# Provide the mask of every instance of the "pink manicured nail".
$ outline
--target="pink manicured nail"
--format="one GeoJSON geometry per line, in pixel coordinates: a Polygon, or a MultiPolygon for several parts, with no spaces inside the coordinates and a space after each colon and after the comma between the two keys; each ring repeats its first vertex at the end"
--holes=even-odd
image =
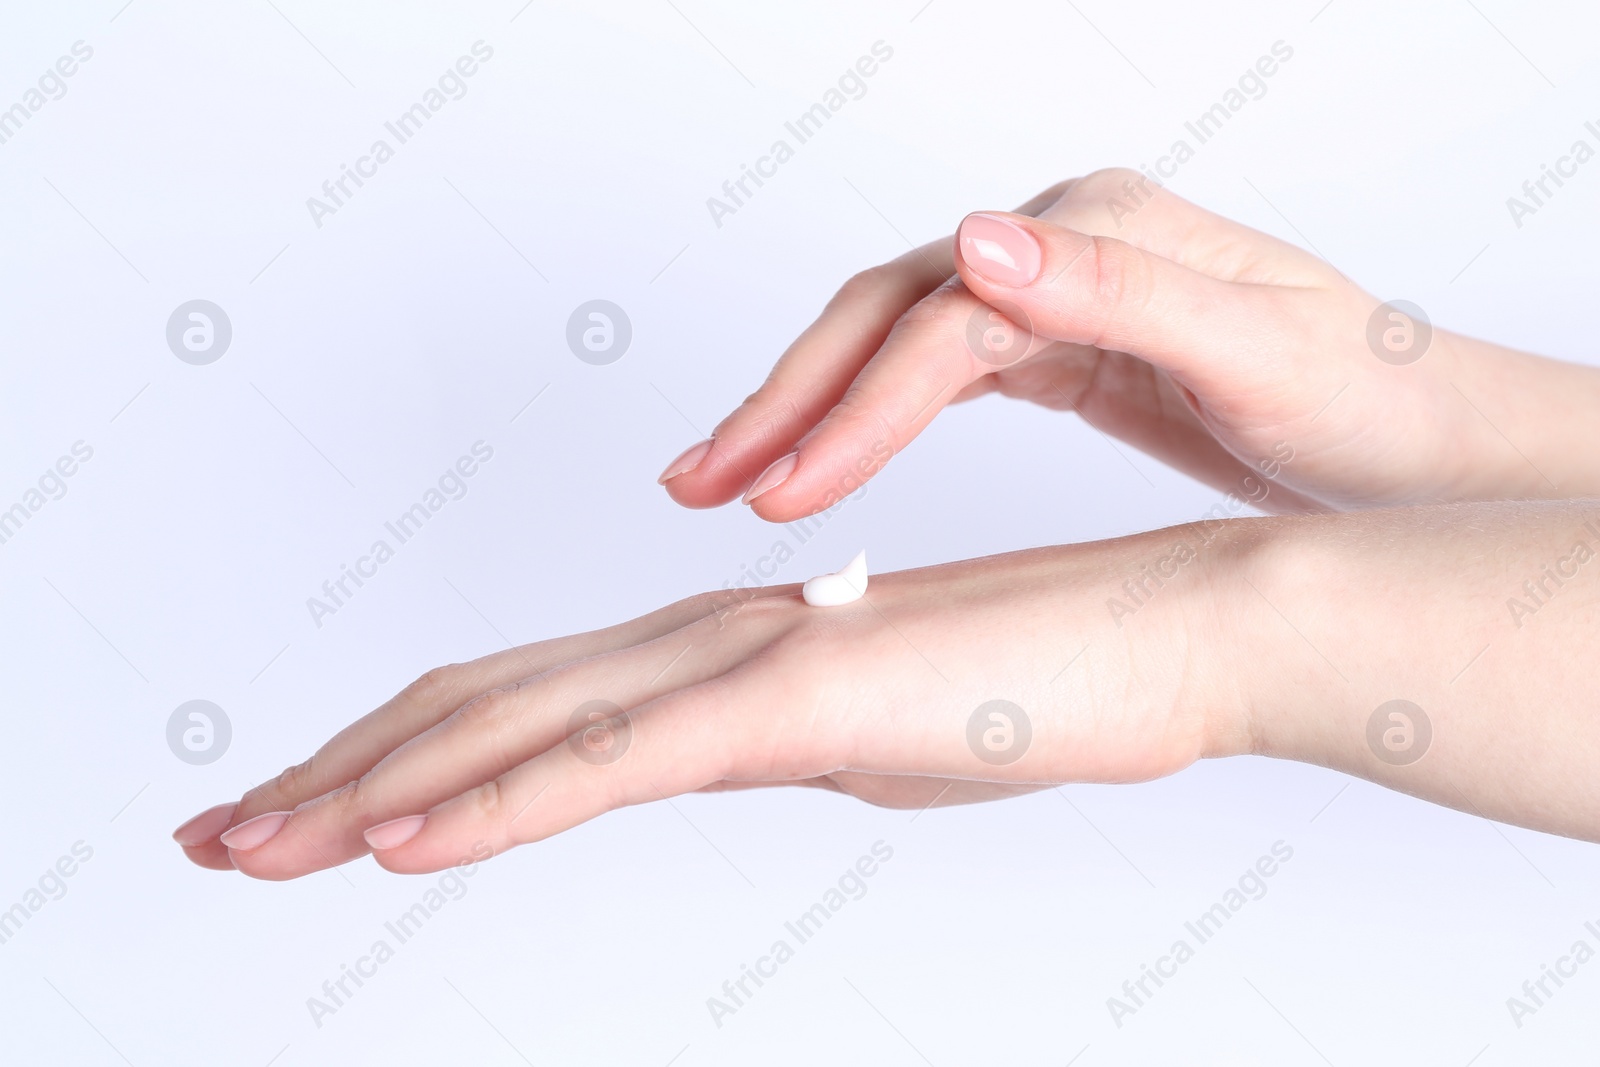
{"type": "Polygon", "coordinates": [[[1019,287],[1031,284],[1039,274],[1042,262],[1042,254],[1039,244],[1030,233],[1008,220],[992,215],[979,213],[967,216],[962,222],[959,233],[959,245],[962,257],[968,266],[989,281],[1008,287],[1019,287]]]}
{"type": "Polygon", "coordinates": [[[798,452],[792,452],[771,464],[752,484],[742,499],[742,503],[748,504],[761,495],[781,484],[791,475],[798,461],[798,452]]]}
{"type": "Polygon", "coordinates": [[[202,845],[214,839],[227,828],[237,807],[237,802],[230,802],[214,806],[187,821],[175,830],[172,835],[174,840],[181,845],[191,847],[202,845]]]}
{"type": "Polygon", "coordinates": [[[282,829],[292,813],[285,811],[281,811],[260,815],[244,822],[222,834],[220,839],[223,844],[231,849],[244,851],[257,848],[275,836],[282,829]]]}
{"type": "Polygon", "coordinates": [[[713,445],[713,440],[709,438],[692,446],[671,463],[667,467],[658,479],[658,484],[664,484],[671,479],[694,470],[708,455],[713,445]]]}
{"type": "Polygon", "coordinates": [[[377,850],[391,849],[400,846],[413,838],[420,832],[429,817],[425,814],[399,818],[378,824],[364,831],[364,836],[369,846],[377,850]]]}

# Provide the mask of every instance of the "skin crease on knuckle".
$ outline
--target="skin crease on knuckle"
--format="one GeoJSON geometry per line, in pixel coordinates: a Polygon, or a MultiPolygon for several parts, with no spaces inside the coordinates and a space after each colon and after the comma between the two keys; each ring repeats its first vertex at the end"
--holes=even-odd
{"type": "MultiPolygon", "coordinates": [[[[519,680],[472,698],[451,714],[445,724],[460,730],[474,739],[475,744],[494,755],[494,764],[503,771],[516,763],[517,736],[521,733],[531,706],[538,704],[536,695],[527,690],[527,680],[519,680]]],[[[553,684],[553,672],[547,672],[546,681],[553,684]]]]}
{"type": "MultiPolygon", "coordinates": [[[[787,445],[800,430],[814,422],[819,410],[809,417],[797,399],[792,387],[781,386],[774,380],[765,385],[716,429],[714,437],[736,434],[740,455],[765,454],[787,445]]],[[[748,466],[748,460],[740,460],[746,479],[753,480],[761,471],[748,466]]],[[[815,408],[817,402],[814,398],[807,398],[815,408]]]]}
{"type": "Polygon", "coordinates": [[[1141,173],[1127,168],[1108,168],[1093,172],[1078,181],[1062,196],[1056,205],[1073,211],[1096,210],[1103,212],[1108,201],[1126,196],[1126,184],[1132,182],[1136,187],[1143,181],[1152,191],[1159,188],[1141,173]]]}
{"type": "Polygon", "coordinates": [[[418,707],[433,707],[447,694],[455,690],[462,680],[465,669],[463,664],[448,664],[434,667],[426,671],[401,691],[400,698],[418,707]]]}
{"type": "Polygon", "coordinates": [[[296,797],[305,798],[315,794],[313,790],[318,782],[322,749],[305,760],[284,770],[273,780],[264,784],[245,797],[244,805],[267,804],[254,814],[277,809],[270,805],[284,803],[286,798],[296,797]]]}
{"type": "Polygon", "coordinates": [[[837,304],[842,306],[873,301],[890,282],[887,272],[889,268],[887,264],[880,264],[861,270],[847,278],[829,303],[830,308],[837,304]]]}
{"type": "Polygon", "coordinates": [[[511,824],[511,814],[505,811],[505,789],[501,776],[495,776],[466,793],[467,809],[474,824],[485,827],[502,827],[508,838],[516,842],[515,829],[511,824]]]}
{"type": "MultiPolygon", "coordinates": [[[[863,400],[859,392],[854,389],[842,398],[830,418],[835,443],[830,449],[836,457],[877,456],[882,449],[874,447],[874,443],[885,443],[890,456],[899,450],[896,444],[898,437],[888,416],[880,409],[863,400]]],[[[882,467],[885,459],[858,471],[865,477],[869,477],[882,467]]],[[[848,459],[840,465],[858,470],[860,464],[849,464],[848,459]]]]}
{"type": "Polygon", "coordinates": [[[909,343],[925,343],[951,337],[962,337],[969,314],[981,304],[958,277],[952,277],[903,312],[890,331],[890,340],[905,340],[909,343]]]}
{"type": "Polygon", "coordinates": [[[1087,256],[1084,273],[1087,286],[1087,306],[1092,308],[1093,338],[1090,343],[1105,348],[1108,335],[1139,316],[1147,305],[1152,289],[1148,265],[1128,244],[1095,235],[1091,239],[1091,249],[1087,256]]]}

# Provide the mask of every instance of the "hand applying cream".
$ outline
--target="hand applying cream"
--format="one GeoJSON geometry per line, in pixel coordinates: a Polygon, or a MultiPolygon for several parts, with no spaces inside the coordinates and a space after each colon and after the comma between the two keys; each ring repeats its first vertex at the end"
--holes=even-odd
{"type": "Polygon", "coordinates": [[[816,576],[804,583],[801,594],[807,604],[816,607],[828,607],[849,604],[864,596],[868,583],[868,576],[864,549],[837,573],[816,576]]]}

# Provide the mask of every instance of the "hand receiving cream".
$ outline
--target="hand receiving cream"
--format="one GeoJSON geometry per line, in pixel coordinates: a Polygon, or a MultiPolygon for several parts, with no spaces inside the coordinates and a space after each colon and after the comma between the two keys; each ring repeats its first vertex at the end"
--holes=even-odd
{"type": "Polygon", "coordinates": [[[851,603],[864,596],[868,583],[868,576],[865,551],[861,550],[840,572],[816,576],[804,583],[801,594],[808,605],[819,607],[839,606],[851,603]]]}

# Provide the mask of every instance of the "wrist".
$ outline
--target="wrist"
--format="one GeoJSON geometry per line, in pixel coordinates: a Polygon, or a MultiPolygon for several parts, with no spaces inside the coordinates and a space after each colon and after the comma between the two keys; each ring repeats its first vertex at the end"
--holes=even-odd
{"type": "Polygon", "coordinates": [[[1273,518],[1199,520],[1180,528],[1186,542],[1194,545],[1203,565],[1197,592],[1184,607],[1184,624],[1191,637],[1188,660],[1195,665],[1193,682],[1198,698],[1200,756],[1208,758],[1253,754],[1264,750],[1263,728],[1269,724],[1261,701],[1269,675],[1265,651],[1259,639],[1272,611],[1253,587],[1259,575],[1288,564],[1279,561],[1286,549],[1286,532],[1294,522],[1273,518]]]}
{"type": "Polygon", "coordinates": [[[1362,539],[1363,513],[1238,519],[1227,523],[1209,580],[1212,689],[1219,697],[1208,731],[1208,756],[1259,755],[1324,764],[1345,743],[1344,717],[1361,700],[1353,690],[1362,688],[1349,657],[1345,629],[1354,623],[1375,636],[1383,620],[1372,619],[1378,605],[1360,602],[1370,588],[1361,575],[1362,562],[1378,548],[1362,539]]]}
{"type": "Polygon", "coordinates": [[[1301,518],[1238,520],[1240,548],[1230,554],[1214,582],[1221,669],[1233,683],[1231,716],[1219,724],[1219,754],[1305,758],[1308,721],[1299,695],[1308,687],[1323,688],[1339,679],[1322,661],[1317,640],[1307,631],[1319,628],[1320,618],[1308,613],[1304,603],[1313,597],[1324,603],[1349,593],[1327,579],[1345,572],[1326,556],[1327,546],[1310,534],[1316,525],[1301,518]]]}
{"type": "Polygon", "coordinates": [[[1235,649],[1227,674],[1238,681],[1238,720],[1219,739],[1220,754],[1249,752],[1324,766],[1485,817],[1593,840],[1600,836],[1600,791],[1591,772],[1600,735],[1583,696],[1596,688],[1590,646],[1600,595],[1587,569],[1600,557],[1600,502],[1485,503],[1248,521],[1248,547],[1218,572],[1218,648],[1235,649]]]}

